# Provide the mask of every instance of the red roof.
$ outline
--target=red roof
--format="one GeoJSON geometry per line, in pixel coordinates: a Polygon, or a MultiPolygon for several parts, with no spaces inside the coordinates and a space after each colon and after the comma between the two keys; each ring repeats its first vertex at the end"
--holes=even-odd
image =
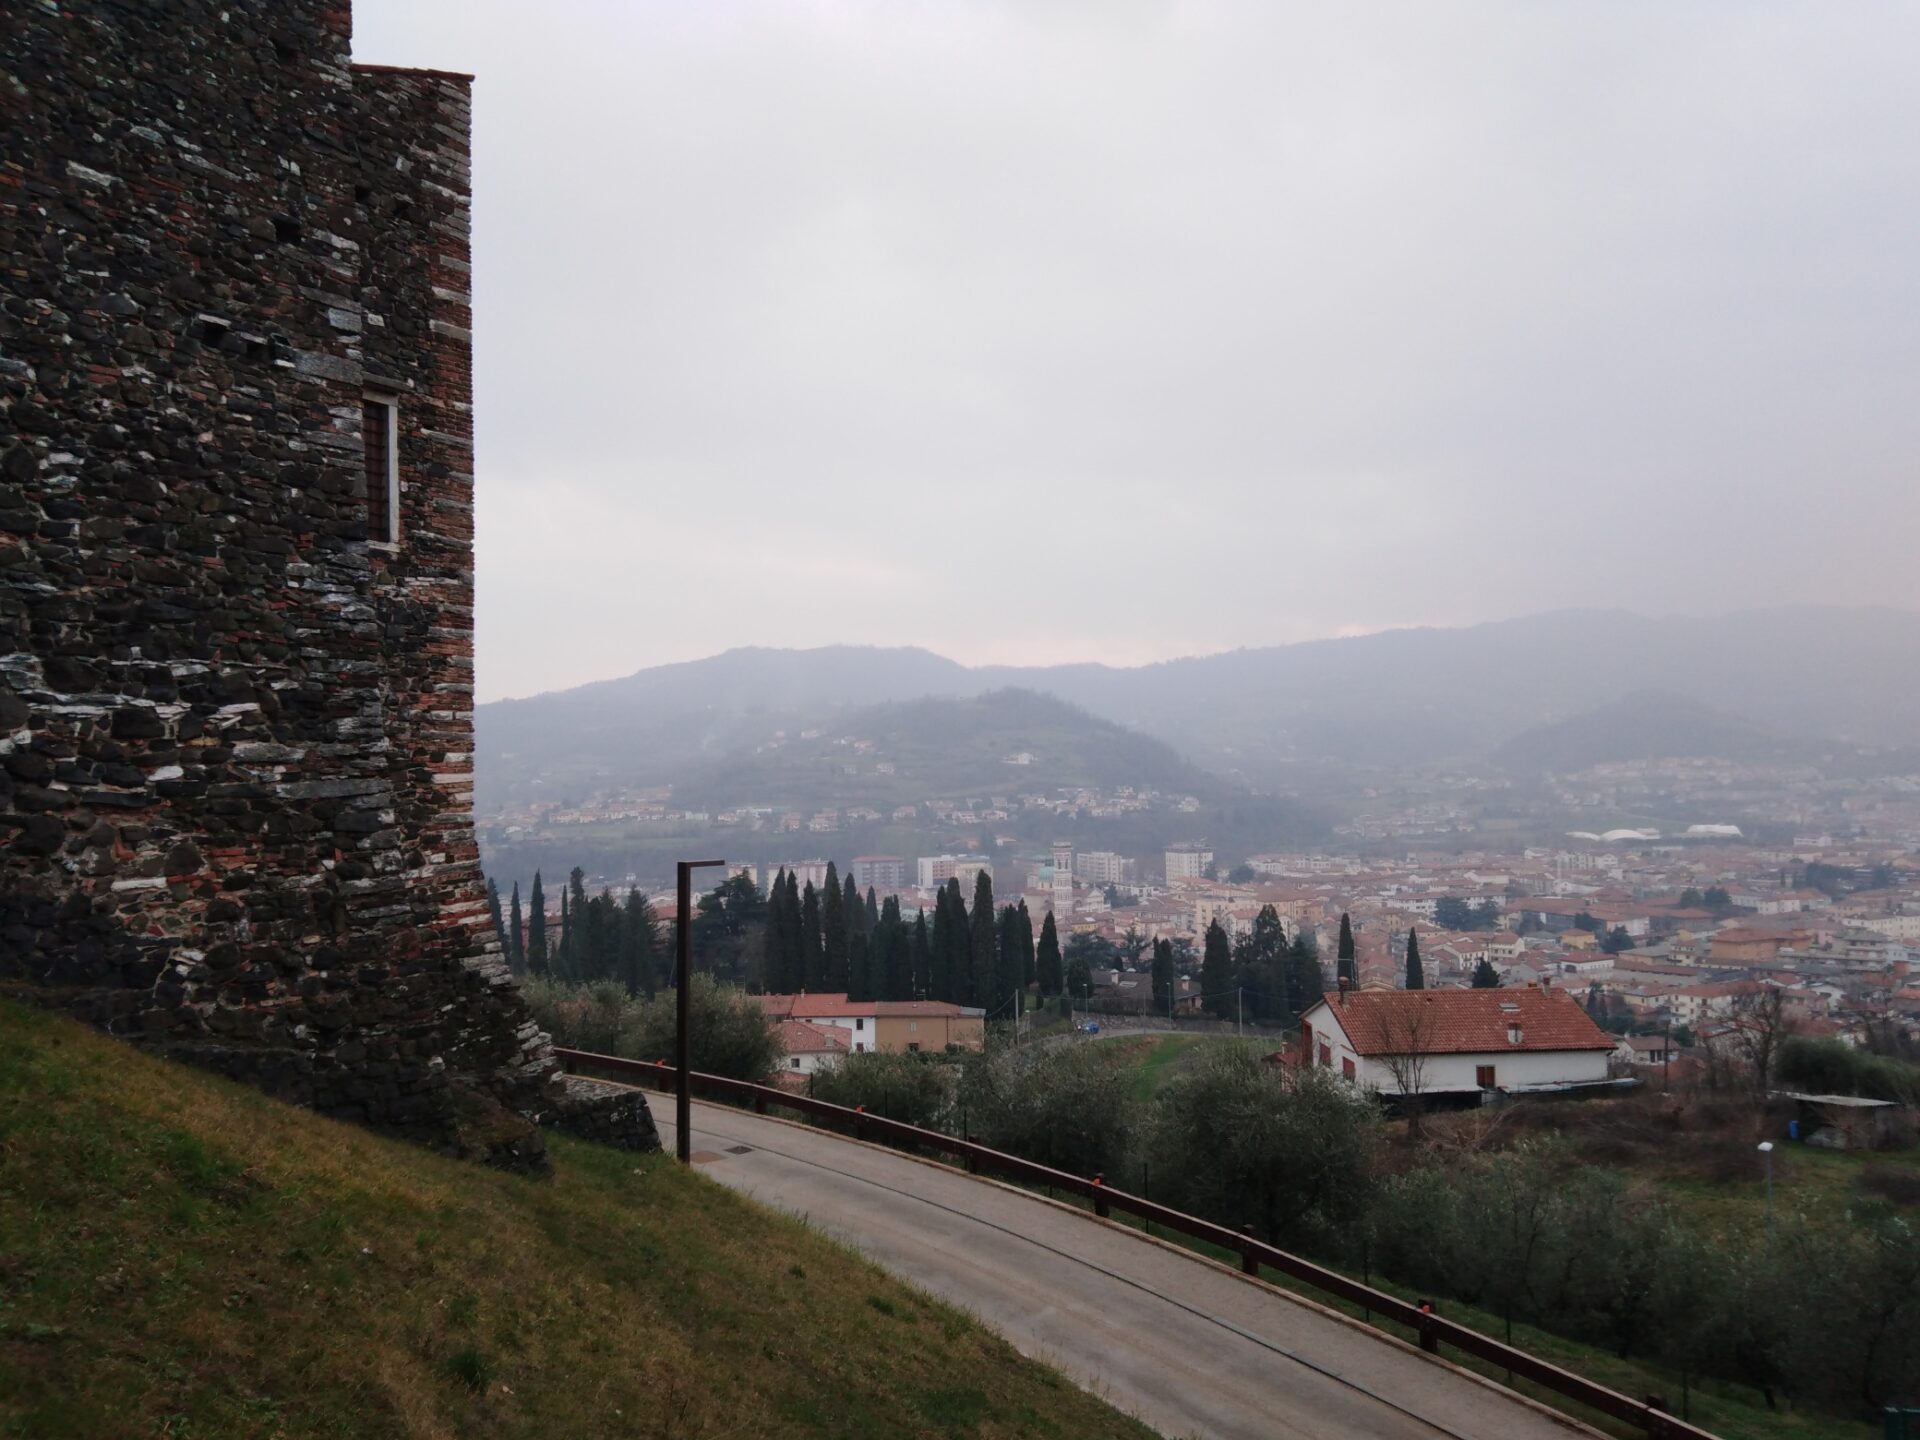
{"type": "Polygon", "coordinates": [[[793,1055],[846,1052],[851,1046],[844,1032],[832,1026],[818,1026],[800,1020],[785,1020],[779,1025],[779,1038],[784,1054],[793,1055]]]}
{"type": "Polygon", "coordinates": [[[874,1015],[874,1001],[851,1002],[846,992],[824,992],[793,994],[765,994],[756,997],[766,1013],[777,1018],[811,1019],[816,1018],[870,1016],[874,1015]]]}
{"type": "Polygon", "coordinates": [[[1604,1032],[1572,997],[1554,990],[1489,988],[1432,990],[1359,990],[1342,997],[1329,991],[1320,1003],[1328,1007],[1358,1055],[1419,1053],[1474,1053],[1528,1051],[1611,1050],[1618,1040],[1604,1032]]]}
{"type": "Polygon", "coordinates": [[[765,1013],[777,1019],[812,1019],[890,1016],[953,1016],[980,1015],[982,1011],[943,1001],[851,1001],[846,991],[792,994],[762,994],[755,997],[765,1013]]]}

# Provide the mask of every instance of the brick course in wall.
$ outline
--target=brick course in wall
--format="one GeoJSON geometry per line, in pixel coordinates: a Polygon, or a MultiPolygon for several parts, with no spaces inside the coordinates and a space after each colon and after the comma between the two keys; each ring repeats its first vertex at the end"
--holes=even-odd
{"type": "MultiPolygon", "coordinates": [[[[52,1002],[125,1036],[323,1110],[457,1151],[538,1165],[538,1139],[508,1114],[592,1127],[505,969],[488,917],[472,822],[473,473],[467,76],[351,64],[351,13],[344,0],[73,0],[15,6],[0,29],[0,866],[0,986],[52,1002]],[[397,406],[398,543],[379,528],[386,491],[362,429],[397,406]]],[[[608,1126],[644,1144],[630,1116],[608,1126]]]]}

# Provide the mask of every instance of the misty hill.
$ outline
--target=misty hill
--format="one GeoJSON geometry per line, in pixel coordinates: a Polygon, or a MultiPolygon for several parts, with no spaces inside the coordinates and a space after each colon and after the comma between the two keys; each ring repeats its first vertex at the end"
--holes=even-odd
{"type": "Polygon", "coordinates": [[[1003,689],[967,697],[924,697],[839,714],[829,726],[759,741],[752,748],[694,765],[680,778],[675,794],[682,802],[716,808],[756,800],[799,806],[893,806],[935,796],[984,796],[1061,788],[1128,786],[1212,797],[1232,788],[1183,759],[1166,743],[1128,730],[1048,695],[1021,689],[1003,689]]]}
{"type": "Polygon", "coordinates": [[[1449,758],[1483,759],[1521,733],[1589,712],[1623,694],[1656,690],[1742,718],[1765,731],[1883,746],[1920,745],[1920,612],[1804,607],[1703,618],[1651,618],[1620,611],[1567,611],[1459,629],[1420,629],[1241,651],[1145,666],[964,667],[923,650],[839,646],[803,651],[748,649],[549,695],[479,706],[476,719],[480,803],[586,783],[671,783],[698,766],[755,745],[774,730],[826,725],[866,706],[933,696],[963,698],[1010,686],[1046,692],[1109,721],[1169,742],[1189,761],[1260,784],[1293,784],[1308,766],[1420,763],[1449,758]]]}
{"type": "Polygon", "coordinates": [[[1670,758],[1713,757],[1744,761],[1784,760],[1805,756],[1806,744],[1787,741],[1741,718],[1664,691],[1639,691],[1584,713],[1529,729],[1498,746],[1491,757],[1498,763],[1520,770],[1573,771],[1597,764],[1670,758]]]}

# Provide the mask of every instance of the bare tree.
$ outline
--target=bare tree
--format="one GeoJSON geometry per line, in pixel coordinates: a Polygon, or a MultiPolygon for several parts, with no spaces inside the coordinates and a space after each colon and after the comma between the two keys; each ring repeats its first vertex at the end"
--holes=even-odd
{"type": "Polygon", "coordinates": [[[1758,1094],[1764,1095],[1770,1084],[1779,1047],[1791,1028],[1786,1016],[1783,991],[1778,985],[1767,984],[1758,993],[1740,996],[1734,1004],[1730,1025],[1723,1038],[1730,1060],[1744,1081],[1758,1094]]]}
{"type": "Polygon", "coordinates": [[[1416,1139],[1421,1135],[1428,1062],[1432,1049],[1435,1028],[1431,1000],[1422,992],[1404,992],[1418,999],[1395,998],[1382,1006],[1382,1030],[1388,1049],[1376,1057],[1392,1077],[1409,1121],[1409,1135],[1416,1139]]]}

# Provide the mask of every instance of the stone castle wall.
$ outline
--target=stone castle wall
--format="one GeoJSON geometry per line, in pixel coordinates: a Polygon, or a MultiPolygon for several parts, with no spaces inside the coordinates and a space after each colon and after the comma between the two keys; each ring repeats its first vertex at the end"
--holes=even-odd
{"type": "MultiPolygon", "coordinates": [[[[488,917],[471,818],[472,483],[467,76],[353,65],[345,0],[83,0],[21,9],[0,28],[0,838],[0,987],[30,990],[109,1029],[335,1114],[460,1149],[477,1101],[536,1116],[566,1105],[549,1047],[506,973],[488,917]],[[369,397],[398,407],[399,540],[385,544],[377,437],[362,434],[369,397]]],[[[527,1158],[510,1125],[483,1145],[527,1158]]]]}

